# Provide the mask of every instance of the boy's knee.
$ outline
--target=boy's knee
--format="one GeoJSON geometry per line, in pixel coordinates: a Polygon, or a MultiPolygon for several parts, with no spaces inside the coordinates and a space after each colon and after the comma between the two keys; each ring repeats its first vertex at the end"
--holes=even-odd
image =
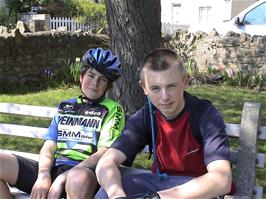
{"type": "Polygon", "coordinates": [[[97,180],[96,177],[93,171],[90,170],[86,168],[76,168],[69,170],[69,171],[67,175],[66,183],[69,185],[74,186],[91,186],[96,187],[97,183],[96,184],[97,180]]]}
{"type": "Polygon", "coordinates": [[[85,168],[76,168],[69,170],[69,171],[67,175],[65,188],[68,196],[70,199],[73,196],[80,198],[92,198],[97,187],[97,180],[95,174],[91,171],[85,168]]]}

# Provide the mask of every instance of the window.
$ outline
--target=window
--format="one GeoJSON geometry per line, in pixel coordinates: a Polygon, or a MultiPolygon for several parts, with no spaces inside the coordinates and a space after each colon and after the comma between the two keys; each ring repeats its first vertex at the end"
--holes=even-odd
{"type": "Polygon", "coordinates": [[[211,8],[211,6],[207,6],[205,7],[199,7],[199,23],[206,23],[210,21],[211,14],[210,16],[211,8]]]}
{"type": "Polygon", "coordinates": [[[246,15],[243,22],[244,24],[259,25],[266,24],[266,3],[263,3],[261,4],[246,14],[246,15]]]}
{"type": "Polygon", "coordinates": [[[179,24],[180,16],[181,4],[179,3],[172,3],[171,6],[171,24],[179,24]]]}

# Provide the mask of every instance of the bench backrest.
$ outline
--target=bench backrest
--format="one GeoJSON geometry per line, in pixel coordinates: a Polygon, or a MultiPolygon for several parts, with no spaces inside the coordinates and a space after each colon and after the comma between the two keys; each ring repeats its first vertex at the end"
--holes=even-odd
{"type": "MultiPolygon", "coordinates": [[[[245,102],[243,109],[242,114],[241,124],[232,124],[226,123],[226,131],[228,136],[232,137],[239,138],[239,145],[240,145],[238,150],[231,150],[231,162],[236,165],[237,171],[237,175],[236,184],[238,188],[237,195],[253,196],[256,177],[255,172],[256,167],[264,168],[265,167],[264,163],[265,155],[261,153],[257,153],[257,140],[266,140],[266,126],[260,126],[260,103],[245,102]]],[[[39,106],[28,105],[24,105],[8,103],[0,103],[0,113],[5,114],[28,116],[44,118],[52,118],[56,113],[57,109],[55,108],[39,106]]],[[[47,128],[27,126],[20,125],[14,124],[8,124],[0,123],[0,134],[19,136],[26,137],[39,138],[43,138],[44,133],[47,132],[47,128]]],[[[257,197],[262,199],[262,189],[256,194],[261,196],[257,197]]],[[[144,148],[144,152],[148,152],[148,147],[144,148]]]]}

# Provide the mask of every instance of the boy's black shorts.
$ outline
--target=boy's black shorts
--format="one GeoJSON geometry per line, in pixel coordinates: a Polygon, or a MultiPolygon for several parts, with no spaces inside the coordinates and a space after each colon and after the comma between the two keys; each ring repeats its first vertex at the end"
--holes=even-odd
{"type": "MultiPolygon", "coordinates": [[[[29,194],[31,193],[31,190],[33,186],[37,179],[38,175],[38,162],[30,159],[15,155],[17,159],[18,163],[19,170],[18,171],[18,177],[16,182],[15,185],[10,185],[10,186],[18,188],[20,190],[29,194]]],[[[61,166],[56,166],[52,168],[51,174],[52,182],[54,181],[56,177],[64,172],[73,168],[73,166],[63,165],[59,165],[61,166]]],[[[65,197],[65,191],[64,191],[61,197],[65,197]]]]}

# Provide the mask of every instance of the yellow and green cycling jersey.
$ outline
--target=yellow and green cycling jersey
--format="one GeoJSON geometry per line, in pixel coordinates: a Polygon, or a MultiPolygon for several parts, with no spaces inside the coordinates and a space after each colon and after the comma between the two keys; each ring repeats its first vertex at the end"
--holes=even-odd
{"type": "Polygon", "coordinates": [[[55,165],[60,165],[65,164],[74,166],[96,152],[99,147],[109,147],[120,134],[125,124],[125,115],[121,106],[116,102],[107,98],[103,98],[99,101],[91,102],[83,99],[81,95],[80,97],[62,102],[58,107],[58,111],[52,121],[47,134],[44,140],[54,140],[57,144],[57,149],[55,155],[55,165]]]}

